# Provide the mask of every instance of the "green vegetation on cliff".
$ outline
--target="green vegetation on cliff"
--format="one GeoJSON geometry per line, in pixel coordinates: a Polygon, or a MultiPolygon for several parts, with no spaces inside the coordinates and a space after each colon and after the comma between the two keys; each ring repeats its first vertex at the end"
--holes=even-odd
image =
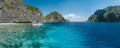
{"type": "Polygon", "coordinates": [[[27,9],[34,11],[38,11],[40,9],[38,8],[27,4],[23,4],[25,5],[27,9]]]}

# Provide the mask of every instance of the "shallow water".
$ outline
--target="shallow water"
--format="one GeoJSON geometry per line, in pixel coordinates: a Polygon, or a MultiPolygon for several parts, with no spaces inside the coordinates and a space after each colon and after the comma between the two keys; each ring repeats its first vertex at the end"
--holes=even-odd
{"type": "Polygon", "coordinates": [[[45,25],[38,27],[32,27],[31,24],[27,24],[27,23],[20,25],[22,24],[12,25],[0,25],[0,48],[120,48],[120,34],[119,36],[120,30],[120,23],[98,23],[82,22],[71,23],[69,22],[67,23],[42,23],[45,25]]]}

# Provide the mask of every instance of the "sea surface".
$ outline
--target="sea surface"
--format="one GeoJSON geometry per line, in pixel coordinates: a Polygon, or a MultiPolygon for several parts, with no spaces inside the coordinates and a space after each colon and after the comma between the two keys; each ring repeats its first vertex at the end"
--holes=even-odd
{"type": "Polygon", "coordinates": [[[62,22],[60,23],[41,23],[44,25],[40,26],[32,26],[32,24],[30,23],[17,23],[13,25],[14,24],[10,25],[0,25],[0,48],[120,48],[120,23],[107,23],[99,22],[101,23],[95,22],[97,23],[91,22],[65,22],[67,23],[62,22]]]}

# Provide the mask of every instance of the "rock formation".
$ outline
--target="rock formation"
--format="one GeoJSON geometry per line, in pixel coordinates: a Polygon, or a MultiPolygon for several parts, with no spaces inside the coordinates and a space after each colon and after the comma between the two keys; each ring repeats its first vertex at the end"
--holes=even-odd
{"type": "Polygon", "coordinates": [[[40,19],[42,15],[42,13],[38,10],[33,10],[28,8],[31,7],[22,3],[22,0],[0,0],[0,22],[3,23],[12,23],[16,22],[14,23],[19,22],[34,22],[32,21],[36,22],[40,21],[40,19]]]}
{"type": "Polygon", "coordinates": [[[93,15],[89,17],[88,22],[119,22],[120,20],[120,6],[110,6],[104,9],[97,10],[93,15]]]}
{"type": "Polygon", "coordinates": [[[46,16],[45,17],[45,21],[48,22],[65,22],[65,20],[62,15],[55,11],[53,12],[52,12],[46,16]]]}
{"type": "Polygon", "coordinates": [[[41,11],[37,8],[30,5],[25,4],[26,8],[31,14],[30,13],[31,17],[31,21],[34,22],[43,22],[43,18],[44,19],[41,11]]]}
{"type": "Polygon", "coordinates": [[[48,22],[63,22],[64,20],[64,19],[61,14],[57,13],[58,12],[53,12],[48,15],[45,17],[44,17],[39,9],[30,5],[26,4],[24,4],[22,0],[0,0],[0,23],[22,23],[26,22],[24,23],[29,22],[43,22],[44,20],[48,22]]]}

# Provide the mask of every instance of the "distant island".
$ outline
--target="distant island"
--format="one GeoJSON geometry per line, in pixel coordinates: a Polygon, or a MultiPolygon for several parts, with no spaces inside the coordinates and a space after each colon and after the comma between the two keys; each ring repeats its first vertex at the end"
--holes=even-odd
{"type": "Polygon", "coordinates": [[[120,22],[120,6],[110,6],[104,9],[101,9],[97,10],[92,16],[91,15],[87,21],[90,22],[120,22]]]}
{"type": "Polygon", "coordinates": [[[45,16],[43,16],[41,11],[37,8],[33,6],[23,3],[23,0],[0,0],[0,23],[21,23],[36,22],[65,22],[65,20],[62,15],[55,11],[50,13],[49,15],[45,16]]]}

